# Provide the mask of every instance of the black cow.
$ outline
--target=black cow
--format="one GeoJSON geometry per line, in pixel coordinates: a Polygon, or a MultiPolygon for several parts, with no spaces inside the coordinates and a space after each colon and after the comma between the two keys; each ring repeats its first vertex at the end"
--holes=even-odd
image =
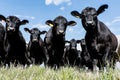
{"type": "Polygon", "coordinates": [[[9,16],[6,18],[2,15],[0,15],[0,19],[5,21],[6,23],[6,27],[5,38],[4,42],[6,54],[6,62],[9,66],[10,62],[17,64],[18,63],[25,65],[26,59],[25,55],[26,51],[26,43],[24,38],[20,30],[19,29],[20,26],[25,24],[28,23],[28,20],[24,20],[20,21],[20,19],[18,17],[14,16],[9,16]]]}
{"type": "Polygon", "coordinates": [[[92,61],[89,53],[87,47],[85,40],[86,39],[81,39],[80,44],[82,50],[81,53],[81,62],[82,68],[88,67],[90,70],[92,67],[92,61]]]}
{"type": "Polygon", "coordinates": [[[65,62],[70,66],[81,66],[81,51],[78,51],[77,48],[77,43],[80,43],[80,40],[71,39],[70,41],[65,41],[66,43],[70,43],[69,44],[66,48],[65,52],[64,56],[65,54],[64,58],[65,56],[65,62]]]}
{"type": "Polygon", "coordinates": [[[46,54],[47,54],[44,43],[41,37],[39,36],[46,33],[46,31],[42,31],[42,32],[37,28],[32,28],[31,30],[27,28],[24,28],[24,30],[30,33],[30,40],[28,44],[27,50],[29,54],[29,56],[28,56],[32,62],[30,63],[35,64],[41,64],[42,62],[46,62],[47,61],[47,57],[46,54]]]}
{"type": "Polygon", "coordinates": [[[65,40],[65,34],[67,26],[72,26],[76,25],[76,22],[72,21],[67,21],[67,19],[66,18],[62,16],[60,16],[56,17],[53,21],[51,20],[47,20],[46,23],[47,25],[51,26],[51,27],[46,35],[44,40],[46,47],[47,48],[49,57],[48,66],[54,67],[55,66],[60,67],[58,66],[62,65],[62,57],[64,52],[65,40]]]}
{"type": "Polygon", "coordinates": [[[117,47],[117,39],[115,35],[110,31],[104,23],[98,20],[97,16],[103,12],[109,7],[107,6],[109,5],[105,4],[101,6],[100,6],[97,11],[95,8],[91,7],[86,7],[85,10],[84,8],[80,14],[78,11],[72,11],[71,14],[76,17],[81,19],[82,23],[83,26],[86,31],[85,39],[88,51],[90,54],[91,58],[93,62],[93,69],[95,69],[95,67],[98,63],[99,68],[105,67],[107,64],[108,63],[113,64],[109,62],[112,62],[112,58],[114,54],[117,47]]]}
{"type": "Polygon", "coordinates": [[[2,63],[3,65],[5,58],[5,53],[4,46],[4,42],[5,30],[4,26],[0,23],[0,63],[2,63]]]}

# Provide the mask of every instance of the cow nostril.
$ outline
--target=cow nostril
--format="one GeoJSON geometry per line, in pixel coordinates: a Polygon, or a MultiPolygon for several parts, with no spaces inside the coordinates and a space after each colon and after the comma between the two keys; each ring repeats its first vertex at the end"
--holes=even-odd
{"type": "Polygon", "coordinates": [[[34,39],[31,41],[35,42],[39,40],[38,39],[34,39]]]}
{"type": "Polygon", "coordinates": [[[74,47],[72,47],[72,49],[77,49],[74,47]]]}
{"type": "Polygon", "coordinates": [[[64,33],[64,31],[63,30],[59,30],[59,33],[64,33]]]}
{"type": "Polygon", "coordinates": [[[93,24],[93,21],[87,21],[87,24],[93,24]]]}
{"type": "Polygon", "coordinates": [[[8,26],[7,31],[13,31],[14,33],[15,29],[11,27],[10,26],[9,28],[8,26]]]}

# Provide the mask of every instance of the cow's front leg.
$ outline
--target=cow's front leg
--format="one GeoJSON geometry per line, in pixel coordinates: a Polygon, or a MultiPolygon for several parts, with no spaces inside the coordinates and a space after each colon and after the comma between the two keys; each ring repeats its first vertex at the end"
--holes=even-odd
{"type": "Polygon", "coordinates": [[[110,60],[108,59],[110,52],[110,48],[111,47],[107,46],[104,51],[103,53],[104,55],[102,59],[102,60],[101,64],[104,70],[106,70],[104,69],[108,67],[106,66],[110,64],[110,60]]]}
{"type": "Polygon", "coordinates": [[[95,72],[99,70],[97,66],[98,62],[98,60],[97,59],[93,59],[93,71],[95,72]]]}

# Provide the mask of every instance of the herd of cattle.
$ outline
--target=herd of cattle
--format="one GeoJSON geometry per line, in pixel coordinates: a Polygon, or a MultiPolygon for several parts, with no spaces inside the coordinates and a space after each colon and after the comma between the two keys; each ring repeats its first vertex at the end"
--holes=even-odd
{"type": "Polygon", "coordinates": [[[1,65],[9,64],[8,65],[9,67],[11,63],[15,65],[15,66],[19,64],[23,65],[28,64],[28,65],[33,64],[34,64],[38,65],[43,63],[44,62],[46,66],[48,66],[54,68],[66,65],[71,66],[77,66],[82,68],[87,67],[92,70],[96,69],[96,65],[99,69],[103,69],[105,67],[109,64],[110,67],[113,67],[115,62],[119,60],[119,55],[116,51],[117,45],[118,47],[118,42],[116,36],[108,29],[106,25],[97,18],[97,16],[103,12],[108,8],[108,4],[105,4],[101,6],[96,10],[95,8],[91,7],[87,7],[80,13],[77,11],[72,11],[71,14],[72,15],[77,18],[80,18],[84,29],[86,30],[86,34],[84,39],[78,40],[72,39],[68,42],[65,38],[67,25],[68,26],[75,26],[77,23],[74,21],[68,21],[65,17],[61,16],[56,17],[54,20],[47,20],[45,25],[49,25],[51,28],[47,31],[41,31],[37,28],[31,28],[33,29],[25,28],[23,29],[27,32],[30,33],[30,40],[28,44],[26,42],[20,30],[19,29],[21,25],[24,25],[30,21],[26,20],[22,20],[22,22],[18,17],[14,16],[10,16],[6,17],[2,15],[0,15],[0,20],[5,22],[6,23],[5,28],[1,23],[0,26],[0,59],[1,65]],[[82,51],[78,50],[77,48],[77,44],[81,45],[82,51]],[[39,36],[43,34],[45,34],[45,36],[44,40],[39,36]],[[66,43],[70,45],[65,45],[66,43]]]}

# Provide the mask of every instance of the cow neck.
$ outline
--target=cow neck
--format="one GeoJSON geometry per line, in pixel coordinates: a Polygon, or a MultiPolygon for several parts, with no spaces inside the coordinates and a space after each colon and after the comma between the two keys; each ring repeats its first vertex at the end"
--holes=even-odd
{"type": "Polygon", "coordinates": [[[9,33],[5,33],[7,34],[7,40],[10,42],[14,43],[19,40],[20,40],[19,36],[19,32],[17,33],[16,33],[9,35],[9,33]]]}
{"type": "Polygon", "coordinates": [[[97,32],[99,33],[101,29],[100,28],[100,21],[97,21],[97,32]]]}
{"type": "Polygon", "coordinates": [[[39,50],[41,46],[40,46],[39,42],[31,42],[31,48],[35,50],[39,50]]]}
{"type": "Polygon", "coordinates": [[[54,28],[52,30],[53,38],[59,40],[57,41],[61,41],[65,39],[65,35],[57,35],[57,34],[54,28]]]}
{"type": "Polygon", "coordinates": [[[91,29],[87,31],[88,34],[92,34],[91,35],[96,37],[96,35],[97,37],[100,31],[100,28],[99,21],[97,21],[97,24],[94,29],[91,29]]]}

